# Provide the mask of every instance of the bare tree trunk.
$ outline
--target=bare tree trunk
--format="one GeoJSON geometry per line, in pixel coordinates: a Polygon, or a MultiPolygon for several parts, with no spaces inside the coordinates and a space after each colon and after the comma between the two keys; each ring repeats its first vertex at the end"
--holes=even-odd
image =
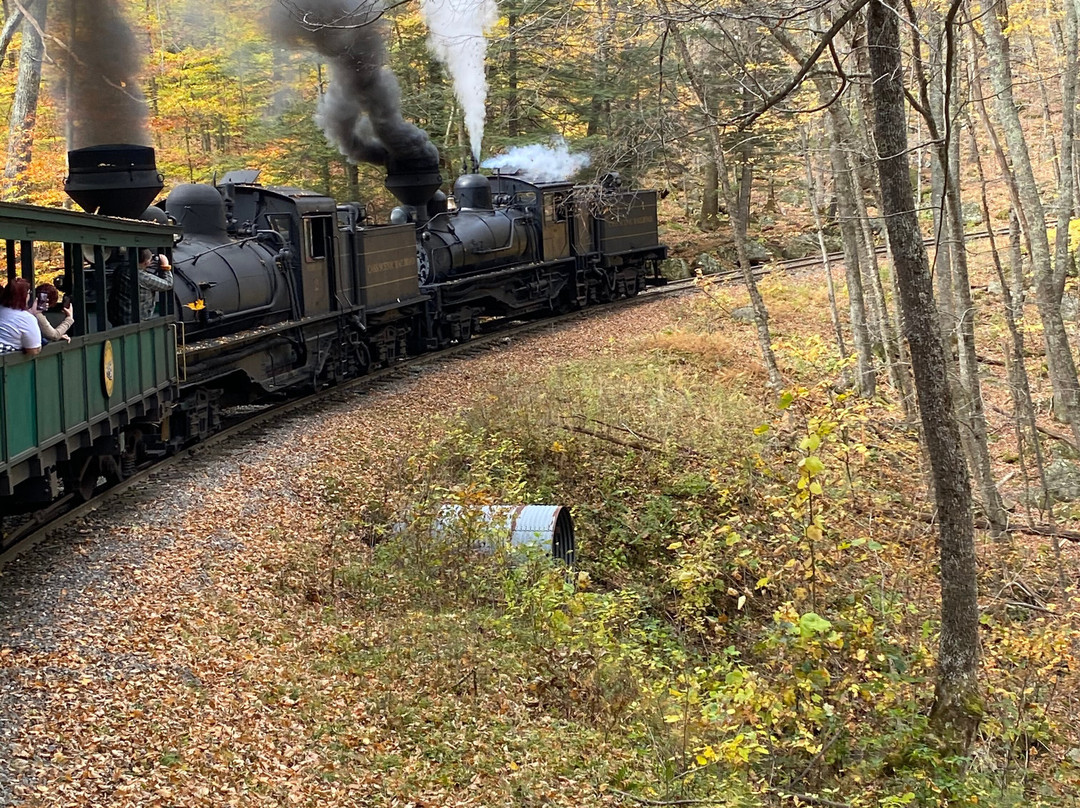
{"type": "MultiPolygon", "coordinates": [[[[1014,176],[996,130],[993,125],[986,107],[980,72],[976,59],[974,43],[969,50],[969,81],[974,95],[975,107],[989,139],[1011,202],[1014,220],[1024,215],[1014,176]]],[[[1022,315],[1022,305],[1024,297],[1024,277],[1021,263],[1013,268],[1010,274],[1010,289],[1013,299],[1019,307],[1017,314],[1018,322],[1022,315]]],[[[1028,228],[1021,219],[1020,225],[1026,235],[1028,228]]],[[[1030,255],[1030,242],[1028,248],[1030,255]]]]}
{"type": "Polygon", "coordinates": [[[41,79],[42,58],[44,54],[44,46],[39,30],[45,23],[47,0],[40,0],[30,10],[31,18],[23,21],[18,76],[15,94],[10,112],[6,161],[3,175],[4,183],[3,200],[8,201],[18,201],[26,198],[26,190],[21,180],[32,159],[34,136],[41,79]]]}
{"type": "Polygon", "coordinates": [[[839,315],[835,292],[831,263],[824,237],[824,231],[818,203],[818,199],[810,156],[808,135],[805,128],[802,133],[803,153],[806,170],[806,182],[808,202],[814,218],[823,265],[825,269],[830,312],[840,358],[845,358],[848,354],[839,315]]]}
{"type": "MultiPolygon", "coordinates": [[[[848,286],[850,324],[857,362],[857,382],[860,395],[871,398],[876,392],[876,380],[870,333],[867,323],[866,308],[860,261],[861,241],[857,226],[857,212],[853,201],[857,192],[861,192],[858,180],[853,178],[844,151],[848,145],[845,141],[853,140],[850,122],[839,104],[834,103],[828,108],[826,119],[830,158],[834,177],[836,202],[843,244],[845,269],[848,286]]],[[[792,39],[780,29],[774,29],[772,33],[782,48],[797,61],[802,63],[806,56],[792,39]]],[[[819,74],[814,74],[812,79],[820,97],[824,99],[836,97],[836,89],[831,81],[819,74]]]]}
{"type": "MultiPolygon", "coordinates": [[[[1043,138],[1048,142],[1052,161],[1054,166],[1055,172],[1060,173],[1061,167],[1059,160],[1059,155],[1053,132],[1054,125],[1046,83],[1039,59],[1038,47],[1029,33],[1028,40],[1034,62],[1035,69],[1034,73],[1042,102],[1043,122],[1043,138]]],[[[1063,145],[1066,136],[1063,131],[1063,145]]],[[[1068,80],[1063,76],[1063,81],[1068,80]]]]}
{"type": "MultiPolygon", "coordinates": [[[[920,45],[916,40],[913,52],[913,65],[918,80],[927,126],[934,145],[933,156],[939,179],[942,208],[938,241],[938,255],[943,254],[943,243],[949,251],[951,289],[938,289],[939,300],[952,302],[955,330],[944,337],[955,339],[958,376],[953,387],[958,415],[966,428],[961,433],[967,457],[983,498],[983,506],[995,537],[1003,536],[1006,518],[994,481],[987,440],[987,430],[982,398],[974,333],[974,304],[971,295],[959,183],[959,147],[956,79],[952,69],[937,54],[931,54],[931,63],[939,69],[928,79],[924,74],[920,45]]],[[[948,17],[935,16],[943,31],[941,40],[947,39],[954,24],[951,12],[948,17]]]]}
{"type": "Polygon", "coordinates": [[[841,232],[844,248],[846,277],[848,286],[849,312],[853,341],[856,350],[859,394],[864,397],[872,397],[876,391],[876,378],[869,330],[867,322],[860,258],[860,240],[856,224],[856,213],[853,201],[855,190],[835,120],[836,114],[831,107],[827,119],[827,128],[830,145],[829,149],[833,170],[841,232]]]}
{"type": "Polygon", "coordinates": [[[1071,428],[1075,439],[1080,443],[1080,384],[1060,309],[1060,293],[1052,266],[1049,243],[1045,227],[1045,210],[1034,175],[1012,88],[1011,68],[1007,59],[1008,46],[998,14],[1008,12],[1003,3],[995,4],[992,0],[988,5],[989,12],[982,15],[992,88],[997,102],[998,116],[1006,138],[1025,220],[1035,284],[1037,306],[1042,320],[1048,367],[1054,392],[1055,408],[1059,415],[1071,428]]]}
{"type": "Polygon", "coordinates": [[[753,275],[747,244],[747,228],[749,216],[750,191],[752,179],[752,163],[743,160],[738,195],[732,187],[722,153],[717,161],[721,189],[730,215],[738,260],[754,313],[760,347],[772,390],[778,393],[783,387],[783,381],[771,345],[771,336],[768,321],[768,312],[753,275]]]}
{"type": "Polygon", "coordinates": [[[877,336],[877,341],[892,385],[901,401],[905,401],[908,391],[899,361],[898,341],[892,325],[883,287],[876,246],[865,200],[860,192],[855,197],[856,208],[863,244],[863,277],[869,286],[868,298],[872,315],[871,319],[873,336],[877,336]]]}
{"type": "MultiPolygon", "coordinates": [[[[723,151],[717,152],[717,163],[720,186],[730,216],[738,261],[753,309],[760,350],[767,372],[771,389],[778,393],[784,385],[771,344],[771,335],[768,320],[768,312],[754,277],[748,249],[747,230],[749,218],[750,191],[752,180],[752,163],[748,160],[743,160],[738,193],[732,188],[723,151]]],[[[715,144],[719,146],[718,135],[715,144]]]]}
{"type": "Polygon", "coordinates": [[[517,138],[520,134],[520,120],[519,67],[518,16],[516,8],[507,14],[507,33],[506,37],[509,44],[507,67],[507,101],[506,105],[507,127],[507,135],[511,138],[517,138]]]}
{"type": "MultiPolygon", "coordinates": [[[[890,272],[893,296],[896,303],[891,316],[888,308],[881,279],[881,270],[874,247],[868,214],[860,197],[859,202],[860,215],[864,221],[864,233],[868,241],[868,250],[873,270],[871,277],[873,285],[872,296],[881,300],[880,306],[883,316],[881,327],[881,338],[886,350],[890,380],[900,399],[906,421],[914,425],[915,416],[906,351],[906,347],[899,336],[903,331],[899,293],[894,272],[890,272]]],[[[873,90],[866,82],[859,82],[857,98],[861,121],[860,133],[865,154],[874,155],[873,122],[873,90]]],[[[852,50],[859,73],[869,74],[868,57],[864,30],[858,29],[852,36],[852,50]]],[[[883,207],[880,185],[876,182],[870,182],[875,205],[880,214],[883,207]]],[[[891,262],[891,248],[886,230],[885,242],[888,256],[891,262]]],[[[918,179],[921,184],[921,172],[917,169],[918,179]]]]}
{"type": "MultiPolygon", "coordinates": [[[[983,507],[995,537],[1003,535],[1007,520],[993,477],[992,465],[988,447],[988,435],[980,381],[974,330],[974,302],[972,298],[964,238],[958,177],[950,170],[945,179],[946,206],[953,256],[953,297],[957,314],[957,343],[960,393],[959,414],[968,427],[968,452],[983,501],[983,507]]],[[[955,142],[956,136],[949,136],[955,142]]]]}
{"type": "MultiPolygon", "coordinates": [[[[955,340],[956,318],[953,303],[952,252],[947,244],[947,217],[945,211],[945,184],[946,166],[935,140],[945,131],[944,110],[944,68],[940,54],[941,46],[944,35],[940,33],[936,41],[928,43],[930,49],[928,70],[929,75],[924,77],[918,62],[913,60],[916,74],[922,78],[927,90],[924,97],[930,120],[926,121],[931,142],[930,180],[934,246],[932,266],[943,335],[947,346],[951,346],[955,340]]],[[[943,32],[944,22],[939,11],[930,8],[930,28],[935,31],[943,32]]],[[[952,367],[951,371],[954,375],[957,371],[952,367]]]]}
{"type": "MultiPolygon", "coordinates": [[[[0,30],[0,65],[6,56],[7,50],[22,21],[22,10],[17,7],[12,10],[10,14],[6,19],[3,26],[0,30]]],[[[33,8],[32,3],[24,3],[24,7],[33,12],[33,8]]]]}
{"type": "Polygon", "coordinates": [[[1055,243],[1055,257],[1053,273],[1053,288],[1059,302],[1064,290],[1065,280],[1072,264],[1072,257],[1068,249],[1069,227],[1074,201],[1075,188],[1073,182],[1074,138],[1076,118],[1078,37],[1077,10],[1074,2],[1065,0],[1063,69],[1062,77],[1062,123],[1057,208],[1057,225],[1055,243]]]}
{"type": "MultiPolygon", "coordinates": [[[[710,156],[716,163],[719,182],[731,220],[738,261],[749,294],[757,328],[760,348],[771,386],[775,392],[783,388],[783,381],[772,349],[767,309],[753,276],[746,240],[752,167],[749,160],[743,160],[743,174],[740,186],[746,210],[741,210],[740,199],[735,194],[728,175],[724,151],[713,110],[709,107],[706,91],[684,37],[674,21],[669,21],[669,31],[679,51],[686,73],[707,123],[706,130],[712,152],[710,156]]],[[[663,14],[670,18],[670,11],[666,0],[659,0],[659,6],[663,14]]]]}
{"type": "MultiPolygon", "coordinates": [[[[1002,288],[1003,307],[1007,326],[1010,336],[1008,376],[1015,408],[1018,436],[1018,455],[1023,462],[1024,427],[1028,430],[1027,438],[1032,445],[1043,491],[1047,490],[1045,474],[1045,466],[1027,372],[1024,362],[1024,337],[1021,329],[1022,309],[1021,300],[1014,295],[1008,278],[1001,261],[990,213],[986,190],[987,182],[973,129],[969,121],[968,129],[972,142],[973,160],[979,182],[982,221],[987,233],[993,265],[1002,288]]],[[[1017,233],[1013,262],[1019,261],[1019,237],[1017,233]]],[[[1011,231],[1018,231],[1013,217],[1011,231]]]]}
{"type": "Polygon", "coordinates": [[[918,223],[909,170],[898,11],[894,0],[872,0],[868,9],[867,28],[875,106],[875,136],[886,220],[891,240],[910,347],[924,437],[930,459],[938,509],[942,614],[935,705],[931,716],[942,726],[955,728],[965,749],[977,727],[981,713],[978,682],[979,645],[976,565],[969,479],[962,449],[959,424],[952,409],[945,353],[940,337],[931,275],[918,223]]]}
{"type": "Polygon", "coordinates": [[[608,15],[615,12],[605,6],[605,0],[595,0],[599,24],[596,37],[596,51],[593,61],[595,91],[589,109],[586,134],[590,136],[611,131],[608,64],[609,58],[611,23],[608,15]]]}
{"type": "Polygon", "coordinates": [[[704,165],[703,176],[702,204],[699,222],[700,230],[715,230],[719,224],[718,213],[718,170],[716,161],[707,158],[704,165]]]}

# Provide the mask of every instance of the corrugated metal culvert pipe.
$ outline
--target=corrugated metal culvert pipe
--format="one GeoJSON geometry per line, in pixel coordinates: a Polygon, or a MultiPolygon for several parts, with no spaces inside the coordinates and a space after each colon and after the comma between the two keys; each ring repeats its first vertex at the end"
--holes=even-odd
{"type": "Polygon", "coordinates": [[[512,549],[534,547],[569,566],[573,566],[576,548],[573,523],[569,508],[555,505],[492,505],[475,508],[465,508],[459,505],[443,505],[434,524],[435,533],[442,533],[468,523],[469,519],[476,519],[485,536],[478,544],[490,551],[490,542],[501,542],[512,549]]]}

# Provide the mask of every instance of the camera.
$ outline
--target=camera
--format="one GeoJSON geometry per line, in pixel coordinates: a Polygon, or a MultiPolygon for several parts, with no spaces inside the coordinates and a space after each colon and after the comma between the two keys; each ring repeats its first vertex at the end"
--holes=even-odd
{"type": "Polygon", "coordinates": [[[49,295],[47,291],[39,291],[38,293],[37,306],[39,311],[44,312],[49,310],[49,295]]]}

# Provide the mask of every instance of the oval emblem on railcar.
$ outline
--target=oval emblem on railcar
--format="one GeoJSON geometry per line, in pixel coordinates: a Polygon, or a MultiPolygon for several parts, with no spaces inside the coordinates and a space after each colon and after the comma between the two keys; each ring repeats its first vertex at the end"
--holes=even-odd
{"type": "Polygon", "coordinates": [[[111,397],[114,389],[115,379],[114,354],[111,340],[106,340],[103,344],[102,369],[102,376],[103,386],[106,397],[111,397]]]}

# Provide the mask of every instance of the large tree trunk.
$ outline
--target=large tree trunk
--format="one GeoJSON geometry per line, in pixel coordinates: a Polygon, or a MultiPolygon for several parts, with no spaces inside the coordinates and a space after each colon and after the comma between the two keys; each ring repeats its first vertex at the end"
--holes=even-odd
{"type": "Polygon", "coordinates": [[[44,49],[39,30],[45,23],[47,0],[39,0],[30,10],[33,19],[24,20],[22,27],[22,40],[16,89],[10,112],[6,161],[3,175],[4,181],[3,199],[7,201],[19,201],[25,199],[26,191],[22,178],[31,161],[41,78],[41,68],[44,49]]]}
{"type": "Polygon", "coordinates": [[[872,0],[866,19],[875,107],[875,132],[884,208],[900,289],[926,448],[930,459],[939,517],[942,612],[934,718],[942,725],[958,729],[963,744],[969,742],[980,717],[978,679],[979,646],[976,565],[969,479],[962,449],[959,424],[952,408],[945,354],[938,326],[931,274],[918,222],[909,171],[898,12],[895,0],[872,0]]]}

